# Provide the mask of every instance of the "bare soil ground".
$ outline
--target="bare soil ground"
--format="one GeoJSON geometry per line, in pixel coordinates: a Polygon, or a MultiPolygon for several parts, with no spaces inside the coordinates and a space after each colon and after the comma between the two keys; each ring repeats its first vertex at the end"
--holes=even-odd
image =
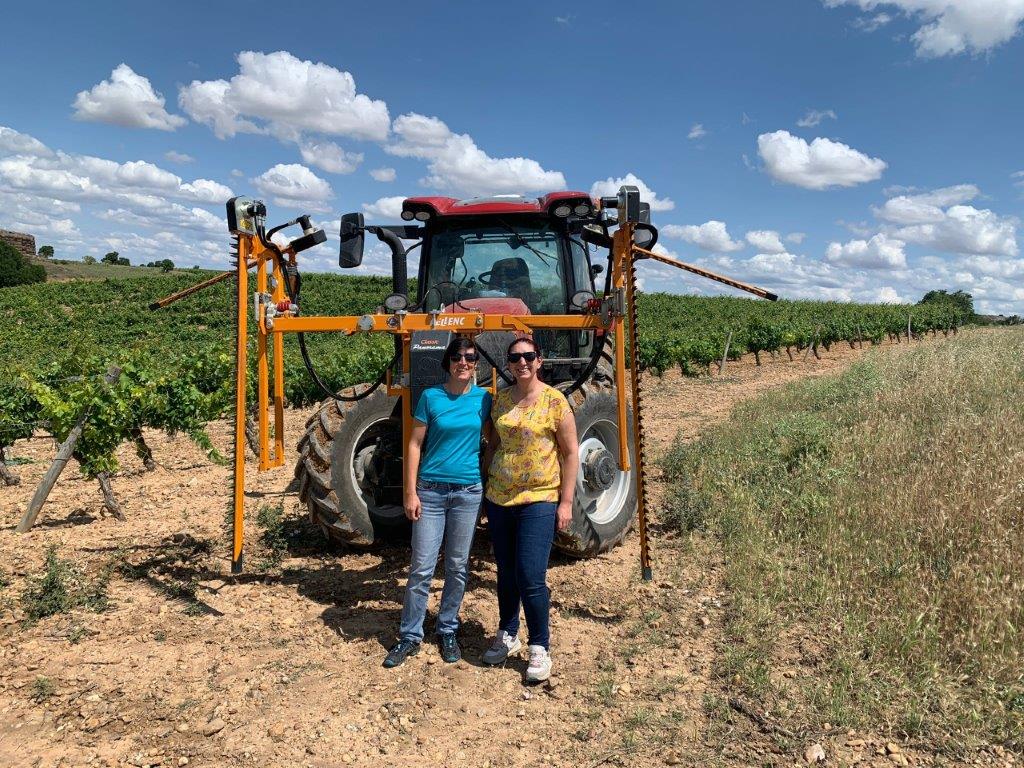
{"type": "MultiPolygon", "coordinates": [[[[495,627],[494,573],[485,530],[477,536],[462,616],[464,661],[447,666],[432,645],[395,671],[379,667],[398,623],[408,553],[398,548],[361,553],[329,549],[307,521],[291,485],[295,446],[309,411],[287,412],[287,467],[248,477],[249,542],[261,533],[252,521],[261,505],[284,505],[287,548],[281,564],[261,563],[259,545],[248,559],[250,573],[236,580],[228,575],[225,519],[230,497],[228,468],[210,463],[187,439],[148,435],[159,467],[146,473],[130,448],[122,450],[123,469],[112,482],[128,521],[101,516],[100,490],[69,467],[29,536],[13,530],[55,450],[52,441],[40,438],[16,445],[22,484],[0,494],[0,657],[0,766],[386,766],[411,764],[485,766],[782,765],[805,764],[807,747],[820,742],[827,764],[931,764],[941,761],[919,745],[885,745],[891,738],[827,728],[790,737],[770,734],[754,715],[731,708],[716,670],[723,647],[722,614],[728,605],[715,541],[698,537],[678,540],[654,524],[655,582],[640,583],[635,533],[614,553],[581,563],[554,556],[550,573],[555,680],[550,686],[524,687],[522,659],[491,669],[477,661],[495,627]],[[28,577],[40,572],[48,545],[91,575],[120,562],[108,588],[111,606],[105,613],[77,610],[25,626],[18,600],[28,577]]],[[[731,364],[725,376],[689,380],[673,372],[644,380],[648,457],[660,456],[678,432],[688,439],[714,427],[738,401],[795,379],[837,371],[864,353],[844,345],[807,361],[769,360],[757,368],[751,358],[731,364]]],[[[986,764],[1009,764],[1014,758],[991,751],[971,758],[986,764]]],[[[228,425],[210,426],[216,445],[229,445],[228,425]]]]}

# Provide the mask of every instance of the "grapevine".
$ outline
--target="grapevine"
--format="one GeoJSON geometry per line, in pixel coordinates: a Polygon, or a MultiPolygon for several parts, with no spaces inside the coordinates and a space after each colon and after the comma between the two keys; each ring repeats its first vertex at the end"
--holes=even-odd
{"type": "MultiPolygon", "coordinates": [[[[231,321],[232,306],[230,281],[153,313],[146,309],[151,301],[189,286],[197,276],[186,274],[96,281],[76,281],[0,289],[0,320],[8,331],[0,337],[0,450],[43,429],[60,441],[83,414],[89,413],[75,456],[88,477],[117,471],[116,448],[125,441],[138,441],[143,428],[188,435],[215,460],[219,458],[205,431],[206,423],[225,414],[232,404],[231,321]],[[113,364],[122,370],[116,384],[104,385],[102,374],[113,364]]],[[[831,302],[781,301],[774,303],[737,298],[648,294],[638,297],[640,368],[660,375],[675,366],[688,375],[705,372],[722,357],[730,336],[729,358],[752,352],[760,362],[762,354],[809,352],[841,342],[874,343],[907,335],[908,324],[914,337],[955,328],[966,320],[948,305],[865,305],[831,302]]],[[[335,391],[371,379],[391,357],[390,343],[382,337],[327,335],[311,339],[309,346],[322,378],[335,391]]],[[[385,278],[309,275],[303,309],[306,314],[357,314],[372,311],[391,290],[385,278]]],[[[296,408],[319,401],[320,391],[303,367],[293,338],[285,337],[285,402],[296,408]]],[[[255,388],[255,368],[249,371],[249,388],[255,388]]]]}

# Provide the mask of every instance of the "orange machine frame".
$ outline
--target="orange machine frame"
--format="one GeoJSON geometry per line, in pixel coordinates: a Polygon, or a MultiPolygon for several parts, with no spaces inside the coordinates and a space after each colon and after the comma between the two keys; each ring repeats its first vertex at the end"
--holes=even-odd
{"type": "MultiPolygon", "coordinates": [[[[284,465],[283,417],[284,403],[283,334],[300,332],[387,333],[402,338],[402,371],[409,372],[411,332],[441,328],[472,337],[483,331],[602,330],[613,334],[619,432],[618,463],[622,472],[630,469],[627,396],[626,333],[630,338],[629,350],[637,349],[634,285],[636,258],[651,258],[765,298],[775,297],[762,289],[727,278],[634,245],[635,223],[622,223],[612,236],[611,293],[598,302],[600,306],[586,314],[542,315],[487,314],[482,312],[369,314],[360,316],[298,316],[290,312],[268,313],[267,306],[277,307],[287,300],[280,260],[253,235],[239,234],[237,250],[237,343],[232,573],[241,573],[244,521],[245,425],[246,421],[248,269],[256,268],[257,376],[259,471],[284,465]],[[271,396],[273,400],[274,448],[270,451],[268,418],[271,396]],[[272,394],[269,379],[269,354],[272,347],[274,376],[272,394]],[[624,323],[627,311],[633,313],[630,324],[624,323]]],[[[633,438],[642,578],[652,579],[648,541],[639,404],[639,372],[635,359],[629,367],[629,389],[634,408],[633,438]]],[[[394,381],[389,370],[386,381],[388,394],[402,396],[403,448],[407,444],[412,423],[410,390],[405,380],[394,381]]],[[[294,265],[295,253],[286,248],[281,253],[294,265]]]]}
{"type": "MultiPolygon", "coordinates": [[[[281,265],[255,236],[243,234],[238,237],[235,437],[232,572],[240,573],[243,564],[245,437],[247,380],[247,313],[249,270],[255,263],[255,316],[257,327],[258,470],[263,471],[284,465],[283,423],[284,419],[283,334],[301,332],[388,333],[402,338],[402,370],[409,371],[410,339],[413,331],[436,329],[442,316],[440,312],[422,313],[371,314],[359,316],[296,316],[289,312],[268,318],[267,303],[275,307],[287,299],[281,265]],[[273,355],[273,388],[274,448],[270,450],[270,349],[273,355]]],[[[483,331],[515,331],[528,333],[538,329],[561,330],[601,330],[613,333],[616,388],[618,401],[619,431],[618,460],[622,472],[630,469],[627,421],[627,398],[624,386],[627,371],[624,324],[626,305],[632,305],[631,274],[633,266],[633,224],[627,223],[617,230],[613,239],[612,292],[606,312],[576,315],[514,315],[477,312],[443,313],[443,329],[471,337],[483,331]]],[[[639,466],[634,474],[637,479],[639,528],[641,537],[641,565],[646,578],[650,570],[642,473],[639,466]]],[[[410,389],[404,380],[394,381],[389,371],[387,378],[388,394],[403,396],[403,449],[412,426],[410,389]]],[[[638,382],[635,363],[630,381],[635,411],[639,402],[638,382]]],[[[640,457],[639,431],[634,429],[634,455],[640,457]]],[[[296,256],[285,248],[284,254],[293,264],[296,256]]]]}

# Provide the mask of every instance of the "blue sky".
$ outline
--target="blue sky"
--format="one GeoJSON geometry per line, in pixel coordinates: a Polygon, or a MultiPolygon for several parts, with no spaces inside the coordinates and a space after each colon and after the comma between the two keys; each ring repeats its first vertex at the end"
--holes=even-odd
{"type": "MultiPolygon", "coordinates": [[[[775,2],[646,3],[641,14],[625,15],[622,4],[307,4],[302,12],[257,2],[244,19],[236,5],[180,2],[173,7],[114,3],[17,6],[5,11],[5,54],[0,83],[0,227],[31,232],[70,259],[116,249],[136,263],[166,256],[181,264],[224,265],[223,199],[231,193],[267,198],[274,220],[306,211],[336,233],[338,213],[361,209],[376,221],[393,220],[400,197],[438,192],[456,196],[569,188],[595,192],[637,179],[653,205],[666,252],[795,297],[914,302],[929,288],[968,289],[984,311],[1024,313],[1024,274],[1017,237],[1024,184],[1022,96],[1024,0],[794,0],[775,2]]],[[[644,265],[646,289],[717,293],[720,288],[662,267],[644,265]]],[[[308,254],[307,268],[333,269],[336,242],[308,254]]],[[[387,261],[374,254],[365,269],[383,272],[387,261]]]]}

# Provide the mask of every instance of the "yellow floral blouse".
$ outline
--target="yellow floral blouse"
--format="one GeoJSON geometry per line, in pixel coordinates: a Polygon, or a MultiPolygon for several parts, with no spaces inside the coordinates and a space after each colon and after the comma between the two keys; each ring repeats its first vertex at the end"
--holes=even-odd
{"type": "Polygon", "coordinates": [[[486,491],[487,498],[495,504],[509,506],[539,502],[557,502],[559,498],[560,476],[556,431],[563,418],[571,417],[571,409],[564,395],[550,386],[545,386],[535,403],[526,409],[516,406],[511,399],[512,388],[499,391],[492,404],[491,418],[501,442],[491,463],[486,491]]]}

